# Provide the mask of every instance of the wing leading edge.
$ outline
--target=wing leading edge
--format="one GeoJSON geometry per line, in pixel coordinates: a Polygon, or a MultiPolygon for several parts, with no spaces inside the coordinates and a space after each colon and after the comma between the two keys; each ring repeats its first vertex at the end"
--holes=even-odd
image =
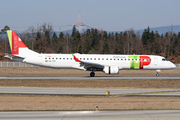
{"type": "Polygon", "coordinates": [[[102,64],[90,62],[83,61],[79,60],[72,52],[72,55],[75,61],[80,63],[81,66],[85,66],[83,67],[87,70],[92,70],[93,68],[99,70],[97,69],[101,69],[101,71],[104,67],[104,65],[102,64]]]}

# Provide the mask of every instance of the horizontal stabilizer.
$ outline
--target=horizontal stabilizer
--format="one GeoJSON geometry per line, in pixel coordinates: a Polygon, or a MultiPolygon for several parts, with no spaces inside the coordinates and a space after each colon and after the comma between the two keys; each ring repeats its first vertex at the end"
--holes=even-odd
{"type": "Polygon", "coordinates": [[[5,53],[4,56],[6,58],[17,61],[22,62],[23,62],[23,61],[25,58],[17,56],[10,54],[5,53]]]}

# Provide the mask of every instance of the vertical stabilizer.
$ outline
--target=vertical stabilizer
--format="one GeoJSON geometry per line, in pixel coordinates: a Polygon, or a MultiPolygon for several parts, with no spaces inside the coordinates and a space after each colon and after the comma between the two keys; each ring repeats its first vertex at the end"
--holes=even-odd
{"type": "Polygon", "coordinates": [[[39,54],[35,52],[27,48],[27,47],[17,35],[15,32],[11,30],[7,30],[7,33],[9,41],[10,47],[12,54],[13,55],[21,57],[27,57],[25,56],[30,55],[39,54]]]}
{"type": "Polygon", "coordinates": [[[19,55],[19,49],[22,48],[28,48],[26,46],[17,35],[14,31],[10,30],[7,30],[8,38],[9,38],[9,42],[12,54],[13,55],[19,55]]]}

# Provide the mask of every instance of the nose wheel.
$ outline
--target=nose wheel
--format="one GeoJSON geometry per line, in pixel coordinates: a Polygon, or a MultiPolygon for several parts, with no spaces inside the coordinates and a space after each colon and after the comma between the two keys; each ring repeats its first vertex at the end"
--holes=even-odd
{"type": "Polygon", "coordinates": [[[90,77],[94,77],[95,75],[94,71],[93,73],[92,71],[90,74],[90,77]]]}
{"type": "Polygon", "coordinates": [[[157,71],[156,76],[157,77],[159,77],[159,73],[157,71]]]}
{"type": "Polygon", "coordinates": [[[161,72],[161,70],[156,70],[156,76],[159,77],[159,72],[161,72]]]}

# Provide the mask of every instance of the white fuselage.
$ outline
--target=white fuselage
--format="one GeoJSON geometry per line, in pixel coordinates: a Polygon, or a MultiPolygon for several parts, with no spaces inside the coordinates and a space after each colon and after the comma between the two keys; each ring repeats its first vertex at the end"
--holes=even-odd
{"type": "MultiPolygon", "coordinates": [[[[103,66],[116,66],[120,69],[118,70],[125,69],[140,69],[142,68],[137,67],[131,68],[131,64],[132,60],[134,63],[132,64],[138,64],[139,61],[139,64],[141,60],[140,59],[130,59],[127,57],[142,56],[146,56],[150,57],[150,64],[144,66],[142,69],[146,70],[158,70],[171,69],[175,68],[175,65],[169,61],[160,56],[152,55],[109,55],[103,54],[105,55],[95,54],[74,54],[78,59],[84,62],[91,63],[95,64],[94,66],[94,68],[97,63],[99,66],[99,64],[103,66]]],[[[84,66],[79,63],[80,62],[75,61],[72,55],[70,54],[38,54],[34,56],[28,56],[22,61],[31,64],[47,67],[51,68],[60,69],[73,69],[88,70],[88,65],[84,66]]],[[[142,60],[146,62],[146,59],[142,60]]],[[[96,71],[100,71],[102,70],[98,70],[96,71]]]]}

